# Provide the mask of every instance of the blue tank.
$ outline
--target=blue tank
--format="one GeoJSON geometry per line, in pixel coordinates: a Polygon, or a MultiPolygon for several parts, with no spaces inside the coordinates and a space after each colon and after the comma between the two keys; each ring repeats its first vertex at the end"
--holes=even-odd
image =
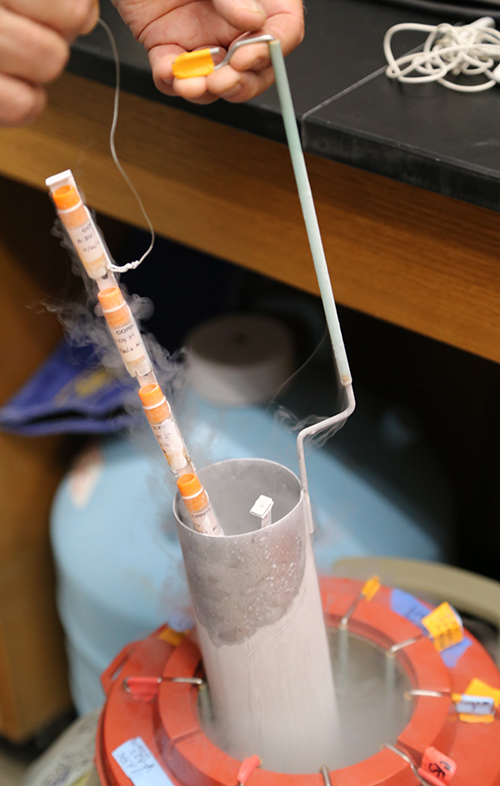
{"type": "MultiPolygon", "coordinates": [[[[58,581],[58,605],[67,640],[72,694],[79,713],[88,712],[104,700],[98,676],[127,642],[143,637],[165,621],[178,630],[190,625],[189,599],[172,512],[175,483],[147,425],[134,435],[102,438],[88,446],[60,485],[53,505],[51,527],[58,581]]],[[[396,410],[377,411],[358,391],[358,410],[350,423],[324,447],[308,449],[307,466],[315,525],[314,546],[319,573],[329,572],[334,561],[349,556],[382,555],[444,561],[447,553],[447,537],[451,509],[447,483],[435,459],[421,443],[417,432],[396,410]]],[[[222,408],[205,402],[191,390],[179,421],[197,467],[227,458],[258,457],[276,460],[298,473],[295,434],[287,432],[266,407],[222,408]]]]}

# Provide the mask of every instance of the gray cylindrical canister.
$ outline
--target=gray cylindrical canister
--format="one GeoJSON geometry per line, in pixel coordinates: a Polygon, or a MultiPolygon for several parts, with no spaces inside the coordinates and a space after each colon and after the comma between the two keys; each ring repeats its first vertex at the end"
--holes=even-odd
{"type": "Polygon", "coordinates": [[[208,466],[198,474],[207,490],[224,532],[225,537],[209,537],[190,528],[182,501],[177,496],[174,505],[207,679],[209,684],[219,743],[228,753],[240,760],[257,752],[267,770],[292,773],[316,772],[322,764],[332,769],[340,766],[340,733],[331,665],[311,542],[305,526],[304,499],[298,478],[283,465],[260,459],[235,459],[208,466]],[[263,528],[249,511],[261,493],[274,499],[273,524],[263,528]]]}

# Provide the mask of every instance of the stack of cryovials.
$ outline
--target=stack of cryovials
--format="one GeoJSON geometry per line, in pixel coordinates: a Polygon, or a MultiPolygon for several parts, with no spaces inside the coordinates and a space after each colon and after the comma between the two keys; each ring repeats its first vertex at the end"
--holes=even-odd
{"type": "Polygon", "coordinates": [[[138,392],[145,414],[158,443],[176,480],[195,529],[205,534],[219,536],[223,533],[211,506],[206,492],[195,473],[195,469],[170,405],[159,384],[137,323],[112,270],[112,260],[93,219],[82,199],[71,171],[67,170],[45,180],[56,210],[77,255],[87,274],[97,287],[97,296],[110,333],[129,374],[137,380],[139,387],[138,392]]]}

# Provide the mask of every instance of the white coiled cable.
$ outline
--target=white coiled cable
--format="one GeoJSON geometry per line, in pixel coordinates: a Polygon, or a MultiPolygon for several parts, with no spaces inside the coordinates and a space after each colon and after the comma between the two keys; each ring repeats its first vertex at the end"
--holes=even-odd
{"type": "Polygon", "coordinates": [[[457,26],[446,23],[435,25],[412,23],[403,23],[392,26],[385,34],[383,43],[385,56],[389,65],[385,72],[388,77],[403,83],[423,83],[435,81],[449,89],[460,92],[478,92],[490,89],[500,82],[500,66],[496,65],[500,58],[500,31],[496,31],[492,17],[484,17],[469,24],[457,26]],[[395,59],[391,46],[393,36],[400,31],[420,31],[429,33],[422,48],[395,59]],[[486,81],[469,85],[453,81],[448,75],[455,76],[463,75],[475,77],[484,75],[486,81]]]}

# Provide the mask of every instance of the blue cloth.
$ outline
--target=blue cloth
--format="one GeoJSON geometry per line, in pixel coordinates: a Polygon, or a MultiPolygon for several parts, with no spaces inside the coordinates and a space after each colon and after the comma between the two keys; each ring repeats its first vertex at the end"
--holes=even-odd
{"type": "Polygon", "coordinates": [[[0,430],[26,435],[36,435],[62,433],[102,433],[113,432],[135,424],[143,418],[138,408],[136,416],[124,410],[127,400],[135,404],[137,384],[130,376],[116,377],[99,362],[93,345],[74,347],[63,341],[56,349],[42,367],[36,371],[23,387],[0,410],[0,430]]]}

